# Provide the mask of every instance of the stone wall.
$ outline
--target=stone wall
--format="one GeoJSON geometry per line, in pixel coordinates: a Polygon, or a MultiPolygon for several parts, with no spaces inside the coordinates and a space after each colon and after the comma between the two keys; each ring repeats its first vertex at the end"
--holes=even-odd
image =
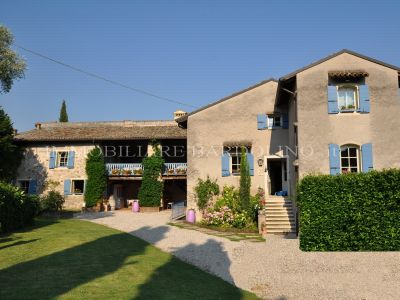
{"type": "MultiPolygon", "coordinates": [[[[37,181],[37,191],[39,195],[41,195],[47,192],[46,183],[50,180],[57,183],[56,190],[63,194],[64,194],[64,179],[86,179],[86,174],[85,170],[86,158],[88,152],[96,146],[89,144],[61,145],[32,145],[27,148],[25,158],[19,167],[17,180],[23,180],[32,179],[37,181]],[[50,151],[75,151],[74,168],[70,169],[65,167],[49,169],[50,151]]],[[[70,209],[80,209],[84,201],[83,195],[66,195],[65,208],[70,209]]]]}

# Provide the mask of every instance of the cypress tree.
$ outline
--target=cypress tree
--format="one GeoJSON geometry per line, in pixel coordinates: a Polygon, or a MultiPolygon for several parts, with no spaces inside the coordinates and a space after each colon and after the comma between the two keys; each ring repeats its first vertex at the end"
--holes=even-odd
{"type": "Polygon", "coordinates": [[[60,122],[68,122],[68,116],[67,111],[66,104],[65,100],[63,100],[60,112],[59,121],[60,122]]]}
{"type": "Polygon", "coordinates": [[[247,155],[246,148],[242,146],[241,153],[240,175],[240,183],[239,192],[242,208],[244,210],[248,210],[250,205],[250,194],[251,180],[249,167],[247,159],[247,155]]]}

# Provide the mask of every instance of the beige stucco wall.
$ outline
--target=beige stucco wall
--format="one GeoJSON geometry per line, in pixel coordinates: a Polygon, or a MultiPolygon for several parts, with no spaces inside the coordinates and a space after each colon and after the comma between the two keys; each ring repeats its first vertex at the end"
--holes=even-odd
{"type": "Polygon", "coordinates": [[[258,167],[257,160],[267,155],[277,153],[279,145],[286,145],[288,140],[288,129],[262,130],[257,130],[257,115],[274,111],[277,86],[276,82],[270,81],[208,108],[188,117],[187,141],[188,149],[188,175],[187,179],[188,201],[188,208],[196,208],[195,201],[194,188],[199,178],[205,179],[207,175],[216,180],[220,186],[229,185],[239,186],[239,176],[222,177],[221,170],[221,156],[224,143],[236,143],[240,145],[241,140],[250,142],[252,147],[251,151],[254,155],[254,175],[251,179],[252,183],[251,193],[255,193],[258,187],[264,188],[265,175],[264,170],[265,166],[258,167]]]}
{"type": "MultiPolygon", "coordinates": [[[[44,145],[33,145],[26,149],[26,155],[19,168],[18,173],[17,180],[29,179],[33,179],[37,180],[38,194],[46,193],[45,186],[45,182],[49,180],[54,181],[59,183],[56,189],[59,193],[64,194],[64,179],[86,179],[85,165],[87,153],[94,148],[94,145],[86,144],[76,144],[72,146],[68,145],[58,145],[54,146],[50,144],[48,146],[44,145]],[[71,151],[69,150],[75,151],[74,169],[62,168],[49,169],[49,165],[50,151],[71,151]]],[[[84,200],[82,195],[67,195],[65,201],[65,208],[72,209],[80,209],[84,200]]]]}
{"type": "Polygon", "coordinates": [[[329,174],[329,157],[328,144],[333,143],[341,145],[349,143],[360,145],[371,142],[373,147],[373,154],[374,168],[378,169],[394,167],[400,167],[400,141],[399,137],[400,119],[400,102],[397,95],[398,89],[398,73],[394,70],[346,53],[344,53],[327,61],[302,72],[297,75],[298,137],[300,150],[299,155],[299,166],[300,178],[306,174],[315,172],[329,174]],[[366,79],[369,89],[371,112],[367,114],[327,114],[327,95],[328,71],[345,70],[361,70],[366,70],[370,74],[366,79]]]}

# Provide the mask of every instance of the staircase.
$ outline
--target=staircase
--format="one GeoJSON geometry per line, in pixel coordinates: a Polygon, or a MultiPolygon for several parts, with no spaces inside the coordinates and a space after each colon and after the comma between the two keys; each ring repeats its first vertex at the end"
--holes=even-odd
{"type": "Polygon", "coordinates": [[[277,196],[269,196],[266,201],[266,204],[263,211],[265,218],[265,228],[267,234],[283,234],[296,233],[295,216],[292,203],[287,197],[277,196]]]}

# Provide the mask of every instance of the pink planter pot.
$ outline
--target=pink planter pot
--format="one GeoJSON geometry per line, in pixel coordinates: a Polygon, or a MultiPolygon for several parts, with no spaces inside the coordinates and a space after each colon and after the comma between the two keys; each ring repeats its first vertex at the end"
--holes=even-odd
{"type": "Polygon", "coordinates": [[[139,202],[138,200],[134,200],[132,204],[132,212],[136,213],[140,211],[139,202]]]}
{"type": "Polygon", "coordinates": [[[187,212],[186,217],[186,221],[189,223],[195,223],[196,220],[195,211],[194,209],[189,209],[187,212]]]}

